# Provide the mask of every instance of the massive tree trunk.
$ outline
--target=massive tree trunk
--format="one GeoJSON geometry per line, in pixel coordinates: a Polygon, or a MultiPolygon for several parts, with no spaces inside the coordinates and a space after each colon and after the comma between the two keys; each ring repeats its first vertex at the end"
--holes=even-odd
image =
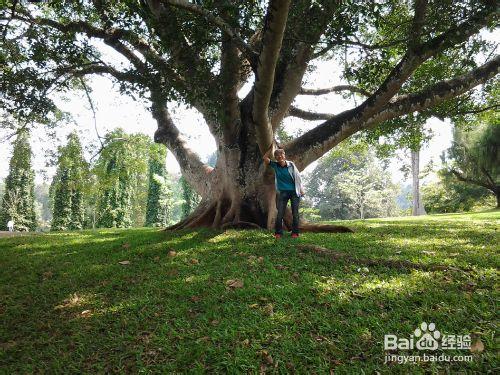
{"type": "MultiPolygon", "coordinates": [[[[228,228],[273,228],[277,214],[275,181],[272,169],[264,164],[261,152],[257,144],[250,141],[256,138],[255,129],[251,114],[251,102],[245,101],[240,105],[239,124],[239,131],[233,138],[223,137],[217,138],[218,156],[215,168],[206,170],[201,174],[189,174],[189,168],[181,169],[193,186],[202,197],[200,204],[189,216],[168,229],[178,229],[199,227],[228,228]]],[[[182,166],[188,162],[191,155],[186,146],[180,147],[181,136],[173,134],[167,130],[169,118],[165,108],[162,114],[168,118],[157,116],[159,128],[155,135],[155,140],[168,146],[182,166]]],[[[299,227],[301,231],[314,232],[353,232],[349,228],[342,226],[308,223],[301,220],[299,227]]],[[[292,218],[290,207],[288,207],[283,220],[285,229],[291,230],[292,218]]]]}

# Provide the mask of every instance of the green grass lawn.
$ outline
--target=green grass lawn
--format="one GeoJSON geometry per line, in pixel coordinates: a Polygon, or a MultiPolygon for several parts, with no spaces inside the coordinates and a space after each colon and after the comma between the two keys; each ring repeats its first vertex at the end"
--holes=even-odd
{"type": "MultiPolygon", "coordinates": [[[[205,230],[165,232],[150,228],[53,233],[0,239],[0,373],[156,372],[167,373],[193,372],[246,373],[350,373],[474,373],[486,373],[499,368],[495,349],[496,307],[498,284],[500,211],[483,213],[369,220],[347,222],[356,234],[304,234],[297,241],[287,237],[278,242],[266,231],[220,231],[205,230]],[[423,321],[434,322],[441,334],[472,335],[475,344],[479,338],[485,349],[472,353],[467,350],[442,350],[436,354],[473,355],[471,362],[400,364],[392,362],[385,364],[384,334],[394,334],[407,339],[423,321]],[[301,243],[318,245],[350,257],[337,259],[301,248],[301,243]],[[392,265],[385,260],[403,260],[415,263],[416,267],[392,265]],[[447,269],[435,271],[422,269],[417,265],[446,265],[447,269]],[[378,260],[382,263],[366,266],[366,260],[378,260]]],[[[401,350],[392,354],[424,354],[415,350],[401,350]]]]}

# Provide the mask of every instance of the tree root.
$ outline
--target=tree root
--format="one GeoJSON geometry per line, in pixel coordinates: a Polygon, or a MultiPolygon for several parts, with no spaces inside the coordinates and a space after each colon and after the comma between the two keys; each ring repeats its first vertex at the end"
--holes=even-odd
{"type": "Polygon", "coordinates": [[[299,229],[303,232],[326,233],[354,233],[353,230],[345,226],[325,224],[317,224],[306,222],[299,224],[299,229]]]}
{"type": "Polygon", "coordinates": [[[352,263],[370,266],[383,266],[400,269],[414,269],[426,271],[439,271],[448,270],[469,272],[473,270],[471,268],[459,267],[454,267],[445,265],[433,264],[421,264],[403,260],[372,259],[366,258],[357,258],[345,253],[314,245],[303,244],[305,245],[297,245],[298,249],[312,252],[326,257],[332,260],[343,260],[352,263]]]}
{"type": "MultiPolygon", "coordinates": [[[[234,199],[230,200],[221,195],[217,201],[206,201],[202,203],[187,217],[178,223],[166,228],[167,231],[173,230],[202,227],[208,227],[225,230],[230,228],[237,229],[268,229],[273,230],[269,226],[268,213],[262,212],[254,202],[243,202],[239,199],[234,199]]],[[[318,224],[307,222],[301,222],[298,227],[302,232],[345,233],[353,233],[353,230],[345,226],[325,224],[318,224]]],[[[283,226],[285,230],[291,230],[292,226],[292,219],[291,210],[288,208],[285,214],[283,226]]]]}
{"type": "Polygon", "coordinates": [[[245,221],[239,221],[235,222],[229,222],[222,225],[221,228],[222,230],[233,229],[262,229],[262,227],[254,223],[245,221]]]}

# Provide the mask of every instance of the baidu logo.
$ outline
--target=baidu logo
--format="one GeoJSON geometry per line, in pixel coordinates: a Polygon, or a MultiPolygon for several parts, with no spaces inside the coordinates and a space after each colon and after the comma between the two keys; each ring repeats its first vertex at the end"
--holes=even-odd
{"type": "Polygon", "coordinates": [[[439,345],[438,340],[441,336],[441,332],[435,329],[435,324],[430,322],[427,326],[427,322],[422,322],[419,328],[416,328],[413,336],[418,339],[415,344],[416,348],[419,350],[434,350],[438,349],[439,345]]]}
{"type": "Polygon", "coordinates": [[[384,350],[411,350],[415,349],[420,350],[428,350],[433,351],[439,349],[470,349],[471,345],[471,339],[470,335],[453,335],[455,334],[444,335],[437,329],[435,323],[430,323],[422,322],[414,331],[412,335],[408,338],[401,338],[393,334],[388,334],[384,335],[384,350]]]}

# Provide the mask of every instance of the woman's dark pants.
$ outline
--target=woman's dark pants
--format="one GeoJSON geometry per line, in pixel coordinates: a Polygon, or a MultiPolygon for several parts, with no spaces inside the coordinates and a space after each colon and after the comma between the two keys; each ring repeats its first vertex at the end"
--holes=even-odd
{"type": "Polygon", "coordinates": [[[292,233],[299,234],[299,209],[300,197],[298,197],[295,191],[281,191],[277,196],[277,207],[278,211],[276,220],[275,225],[275,234],[283,234],[282,223],[284,214],[287,204],[290,199],[293,219],[292,226],[292,233]]]}

